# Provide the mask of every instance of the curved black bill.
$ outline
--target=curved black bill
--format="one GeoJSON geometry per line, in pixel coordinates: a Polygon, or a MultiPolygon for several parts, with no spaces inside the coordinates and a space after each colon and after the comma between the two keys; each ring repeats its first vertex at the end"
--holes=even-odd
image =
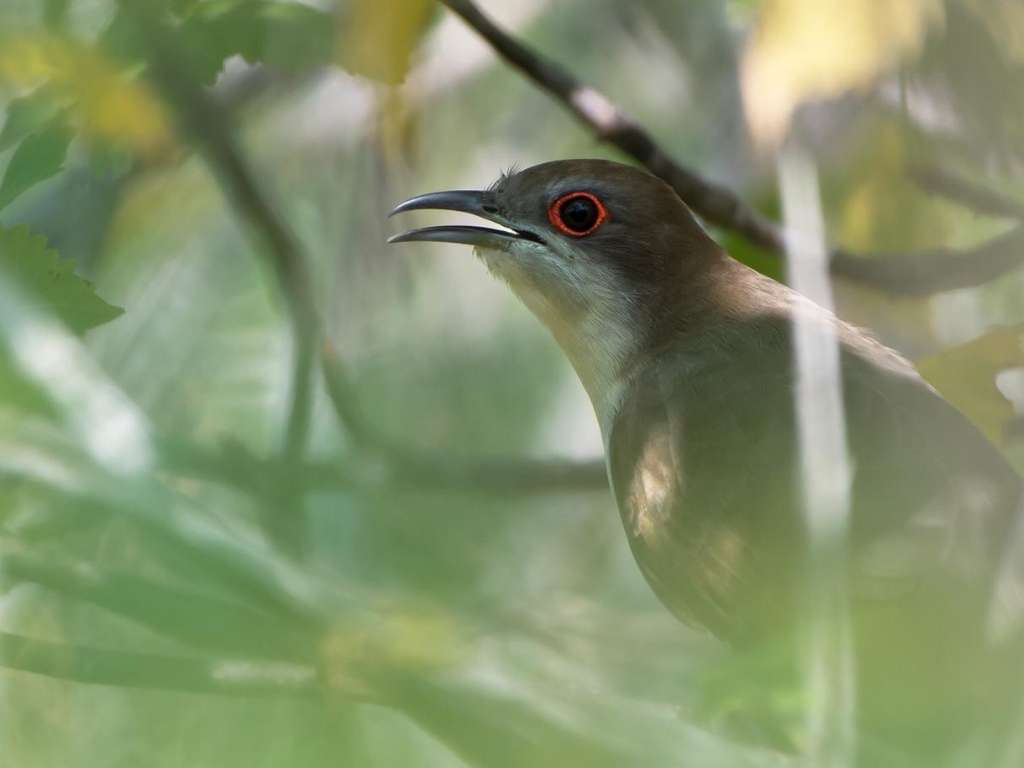
{"type": "MultiPolygon", "coordinates": [[[[502,250],[507,249],[510,244],[522,240],[541,242],[540,238],[531,233],[472,226],[436,226],[411,230],[389,238],[387,243],[395,243],[419,241],[457,243],[502,250]]],[[[488,191],[454,190],[420,195],[400,203],[392,210],[388,217],[411,210],[449,210],[473,214],[487,220],[502,224],[492,193],[488,191]]]]}
{"type": "Polygon", "coordinates": [[[388,244],[417,241],[442,242],[455,243],[500,249],[504,247],[511,241],[522,239],[518,233],[475,226],[454,226],[438,226],[414,229],[398,235],[391,236],[388,240],[388,244]]]}

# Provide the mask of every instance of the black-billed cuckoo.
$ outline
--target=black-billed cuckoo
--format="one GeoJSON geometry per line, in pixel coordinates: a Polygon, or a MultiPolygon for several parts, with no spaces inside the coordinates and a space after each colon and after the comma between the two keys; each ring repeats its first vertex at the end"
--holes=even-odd
{"type": "Polygon", "coordinates": [[[922,765],[963,748],[967,734],[1008,718],[1022,674],[1015,641],[1000,639],[993,616],[1014,609],[1012,590],[996,590],[1021,503],[1021,480],[971,423],[937,394],[900,355],[789,289],[732,259],[707,235],[675,192],[661,180],[636,168],[598,159],[548,162],[503,177],[488,190],[438,192],[409,199],[392,212],[439,209],[472,213],[506,229],[464,226],[428,227],[391,238],[391,242],[430,241],[472,244],[493,274],[503,279],[553,334],[573,365],[594,406],[605,444],[609,476],[627,536],[640,569],[663,603],[683,621],[705,627],[743,653],[794,638],[801,614],[800,581],[806,577],[806,531],[800,471],[793,337],[795,319],[837,340],[852,475],[845,565],[857,679],[857,716],[860,729],[918,756],[922,765]]]}

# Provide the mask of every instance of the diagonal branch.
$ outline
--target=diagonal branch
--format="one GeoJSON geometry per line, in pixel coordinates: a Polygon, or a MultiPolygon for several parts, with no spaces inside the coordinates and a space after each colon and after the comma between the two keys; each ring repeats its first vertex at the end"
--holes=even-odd
{"type": "Polygon", "coordinates": [[[965,178],[946,168],[920,165],[909,168],[909,176],[923,189],[964,206],[978,213],[998,218],[1024,220],[1024,205],[1012,197],[965,178]]]}
{"type": "Polygon", "coordinates": [[[944,248],[925,251],[879,255],[869,258],[855,257],[841,250],[834,253],[830,270],[835,274],[887,289],[889,293],[912,296],[925,296],[935,293],[984,284],[1001,276],[1024,264],[1024,225],[1018,226],[975,247],[964,251],[944,248]]]}
{"type": "Polygon", "coordinates": [[[775,253],[781,253],[784,247],[782,233],[778,225],[743,203],[737,195],[727,188],[705,178],[674,161],[654,140],[645,129],[624,113],[603,94],[578,80],[574,75],[555,62],[530,49],[499,28],[469,0],[440,0],[486,40],[503,59],[566,107],[602,141],[613,145],[669,183],[692,209],[709,222],[736,231],[758,246],[775,253]]]}
{"type": "MultiPolygon", "coordinates": [[[[440,0],[489,43],[499,56],[566,107],[601,141],[611,144],[672,186],[687,205],[710,224],[735,232],[778,258],[785,254],[781,227],[746,204],[731,190],[702,176],[675,161],[646,130],[593,87],[586,85],[562,66],[524,45],[492,22],[472,0],[440,0]]],[[[861,282],[893,295],[927,295],[958,288],[980,285],[1024,264],[1024,249],[1009,250],[1020,234],[1016,229],[1008,235],[970,249],[914,252],[881,257],[858,255],[839,249],[832,251],[830,265],[832,272],[861,282]]]]}

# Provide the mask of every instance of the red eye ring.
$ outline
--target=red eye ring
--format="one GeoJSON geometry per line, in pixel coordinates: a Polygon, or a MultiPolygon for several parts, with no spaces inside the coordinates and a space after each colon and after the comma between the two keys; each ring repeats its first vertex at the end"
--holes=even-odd
{"type": "Polygon", "coordinates": [[[550,205],[548,211],[549,220],[554,227],[566,235],[577,238],[587,236],[603,225],[608,218],[607,210],[599,198],[589,192],[575,191],[561,196],[550,205]],[[593,223],[585,229],[580,230],[572,228],[565,223],[562,216],[562,209],[568,202],[581,198],[586,199],[596,207],[596,217],[593,223]]]}

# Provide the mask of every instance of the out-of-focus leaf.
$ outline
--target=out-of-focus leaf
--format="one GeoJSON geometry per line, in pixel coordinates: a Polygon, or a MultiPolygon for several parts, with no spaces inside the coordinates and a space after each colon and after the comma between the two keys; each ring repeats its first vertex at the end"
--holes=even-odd
{"type": "Polygon", "coordinates": [[[60,107],[57,96],[51,88],[44,86],[22,97],[14,99],[8,104],[3,128],[0,132],[0,152],[7,150],[51,120],[57,113],[60,107]]]}
{"type": "Polygon", "coordinates": [[[238,54],[251,64],[263,63],[285,71],[294,72],[329,63],[333,58],[336,39],[336,21],[331,14],[302,4],[264,0],[214,0],[196,5],[183,23],[181,32],[192,53],[192,64],[201,80],[207,83],[213,82],[227,58],[238,54]]]}
{"type": "Polygon", "coordinates": [[[131,69],[137,67],[141,67],[146,57],[147,51],[135,24],[124,8],[120,8],[97,38],[97,47],[124,69],[131,69]]]}
{"type": "Polygon", "coordinates": [[[36,298],[46,303],[65,324],[78,334],[114,319],[123,313],[123,309],[110,305],[97,296],[90,283],[76,275],[71,262],[60,258],[56,252],[48,248],[44,237],[32,234],[25,226],[11,229],[0,228],[0,269],[13,276],[23,287],[32,291],[36,298]]]}
{"type": "Polygon", "coordinates": [[[745,106],[752,131],[758,140],[769,143],[777,141],[784,135],[792,112],[805,100],[835,96],[849,90],[865,86],[887,69],[918,50],[930,25],[942,19],[943,5],[937,0],[772,0],[766,6],[744,57],[742,79],[745,106]]]}
{"type": "Polygon", "coordinates": [[[113,61],[100,50],[54,35],[7,39],[0,47],[0,81],[22,88],[33,87],[46,83],[57,99],[71,102],[70,116],[73,124],[87,136],[125,146],[134,151],[145,154],[160,154],[172,144],[172,133],[163,105],[143,83],[119,69],[113,61]]]}
{"type": "Polygon", "coordinates": [[[1015,408],[996,387],[996,376],[1003,371],[1024,366],[1024,326],[997,328],[977,339],[917,361],[918,370],[945,398],[969,417],[996,445],[1005,445],[1007,428],[1015,418],[1015,408]]]}
{"type": "Polygon", "coordinates": [[[72,135],[62,116],[58,115],[39,131],[26,137],[15,151],[9,163],[0,186],[0,209],[4,208],[20,195],[34,185],[56,174],[62,170],[72,135]]]}
{"type": "Polygon", "coordinates": [[[430,23],[436,5],[428,0],[355,0],[346,20],[346,31],[343,37],[342,64],[352,72],[391,84],[397,84],[403,80],[409,69],[412,54],[430,23]]]}
{"type": "Polygon", "coordinates": [[[950,245],[955,215],[974,216],[968,212],[937,196],[925,194],[907,173],[907,167],[927,156],[924,143],[898,123],[884,120],[880,122],[869,122],[861,140],[851,145],[842,162],[828,172],[826,194],[830,218],[836,222],[836,239],[848,248],[861,251],[902,251],[950,245]]]}

